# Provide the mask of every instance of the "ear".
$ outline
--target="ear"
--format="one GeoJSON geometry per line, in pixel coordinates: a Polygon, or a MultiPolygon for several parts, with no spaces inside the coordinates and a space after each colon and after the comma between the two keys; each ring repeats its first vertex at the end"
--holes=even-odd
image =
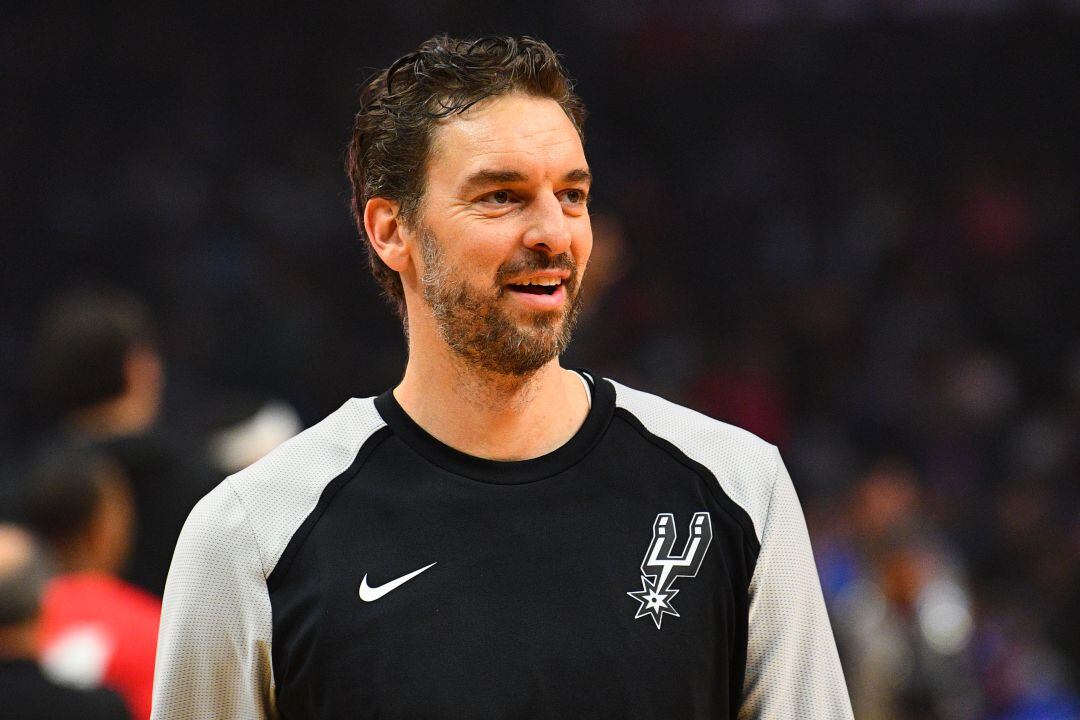
{"type": "Polygon", "coordinates": [[[383,197],[373,197],[367,201],[364,210],[364,224],[367,236],[375,252],[389,268],[399,273],[406,271],[411,263],[411,257],[408,240],[408,232],[400,220],[399,215],[400,206],[397,202],[383,197]]]}

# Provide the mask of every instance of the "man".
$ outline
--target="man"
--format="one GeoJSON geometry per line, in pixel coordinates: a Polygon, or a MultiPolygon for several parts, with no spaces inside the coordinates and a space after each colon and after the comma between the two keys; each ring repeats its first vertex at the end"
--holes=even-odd
{"type": "Polygon", "coordinates": [[[55,452],[38,461],[32,473],[27,503],[28,526],[47,544],[59,574],[49,582],[42,602],[41,631],[43,664],[53,677],[85,687],[107,686],[121,694],[135,720],[146,720],[150,714],[157,634],[161,609],[160,599],[118,578],[131,548],[134,508],[130,487],[121,467],[108,457],[88,452],[55,452]]]}
{"type": "Polygon", "coordinates": [[[100,449],[120,462],[133,490],[135,506],[135,540],[123,577],[153,594],[161,596],[173,549],[184,521],[193,506],[214,485],[214,477],[202,456],[159,422],[164,388],[164,365],[148,311],[139,300],[116,291],[86,290],[65,294],[47,310],[38,330],[33,365],[38,403],[56,413],[59,425],[51,444],[63,447],[73,444],[100,449]]]}
{"type": "Polygon", "coordinates": [[[126,720],[128,716],[120,698],[106,690],[83,691],[56,685],[43,674],[35,659],[40,629],[40,600],[48,574],[41,550],[28,532],[14,525],[0,524],[0,720],[126,720]]]}
{"type": "Polygon", "coordinates": [[[775,448],[740,430],[588,373],[564,370],[557,359],[569,340],[592,243],[587,204],[592,177],[582,147],[583,108],[551,48],[533,39],[488,38],[469,43],[439,36],[371,80],[363,92],[348,156],[355,212],[377,278],[400,310],[410,346],[402,383],[377,398],[357,399],[219,486],[192,512],[177,548],[166,592],[155,690],[154,717],[413,718],[846,718],[851,713],[798,502],[775,448]]]}

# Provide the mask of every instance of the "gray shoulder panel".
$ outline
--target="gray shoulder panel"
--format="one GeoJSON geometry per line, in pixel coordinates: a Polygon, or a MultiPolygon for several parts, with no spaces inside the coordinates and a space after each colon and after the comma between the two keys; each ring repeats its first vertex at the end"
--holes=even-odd
{"type": "Polygon", "coordinates": [[[352,400],[318,424],[291,439],[252,466],[226,479],[198,503],[186,521],[175,551],[165,591],[156,662],[152,719],[235,718],[276,718],[272,666],[272,616],[266,581],[292,536],[315,507],[323,488],[350,465],[365,441],[384,424],[371,399],[352,400]]]}
{"type": "Polygon", "coordinates": [[[264,577],[272,572],[294,533],[314,509],[325,486],[348,468],[367,439],[386,424],[374,406],[373,399],[351,399],[338,410],[319,423],[286,442],[262,459],[228,479],[245,509],[256,535],[262,556],[264,577]]]}
{"type": "Polygon", "coordinates": [[[729,498],[742,508],[752,520],[757,538],[761,539],[777,469],[778,457],[775,447],[746,431],[653,395],[612,382],[617,391],[616,405],[629,411],[652,433],[676,446],[691,459],[709,469],[729,498]]]}
{"type": "Polygon", "coordinates": [[[823,598],[801,507],[789,476],[776,448],[751,434],[655,396],[616,384],[617,405],[628,410],[651,432],[669,442],[712,472],[726,494],[750,515],[761,546],[748,591],[749,601],[747,656],[740,720],[783,718],[790,720],[850,720],[853,714],[823,598]]]}

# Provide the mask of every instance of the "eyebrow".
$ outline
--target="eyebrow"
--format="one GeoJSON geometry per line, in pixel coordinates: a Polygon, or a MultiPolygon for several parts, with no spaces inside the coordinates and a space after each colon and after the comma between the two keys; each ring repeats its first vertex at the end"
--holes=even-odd
{"type": "MultiPolygon", "coordinates": [[[[504,170],[482,169],[470,175],[465,181],[463,188],[466,192],[483,186],[525,182],[529,179],[525,174],[514,170],[504,170]]],[[[591,182],[592,175],[588,168],[576,168],[566,173],[562,178],[562,182],[591,182]]]]}
{"type": "Polygon", "coordinates": [[[587,182],[591,183],[593,178],[591,171],[587,168],[580,168],[569,171],[563,178],[563,182],[587,182]]]}
{"type": "Polygon", "coordinates": [[[517,183],[525,181],[527,178],[523,173],[511,170],[498,170],[484,169],[471,174],[466,180],[463,187],[467,191],[484,186],[511,183],[517,183]]]}

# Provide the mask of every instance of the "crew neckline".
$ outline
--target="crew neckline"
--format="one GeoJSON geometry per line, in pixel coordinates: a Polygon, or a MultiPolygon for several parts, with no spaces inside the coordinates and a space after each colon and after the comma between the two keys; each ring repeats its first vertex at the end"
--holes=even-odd
{"type": "Polygon", "coordinates": [[[566,443],[548,453],[532,459],[517,461],[501,461],[477,457],[450,447],[427,432],[406,413],[394,396],[392,388],[375,398],[376,408],[393,433],[411,449],[433,464],[445,470],[477,481],[495,484],[519,484],[537,481],[563,472],[578,462],[590,452],[605,432],[614,413],[615,401],[614,387],[606,380],[598,378],[588,371],[575,369],[591,389],[591,406],[581,427],[566,443]]]}

